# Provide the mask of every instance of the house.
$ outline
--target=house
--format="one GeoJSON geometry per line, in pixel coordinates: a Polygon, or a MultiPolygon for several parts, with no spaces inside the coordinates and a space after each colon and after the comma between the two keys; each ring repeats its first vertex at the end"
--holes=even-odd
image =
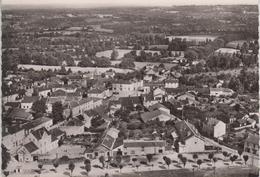
{"type": "Polygon", "coordinates": [[[113,155],[113,148],[117,138],[118,138],[118,136],[119,130],[118,130],[114,128],[110,128],[106,133],[103,139],[102,140],[101,144],[92,152],[91,153],[87,153],[86,156],[89,157],[91,156],[97,158],[101,156],[104,156],[105,158],[113,155]]]}
{"type": "Polygon", "coordinates": [[[169,120],[173,120],[177,119],[176,117],[161,110],[154,110],[154,111],[142,113],[141,116],[142,121],[146,123],[147,122],[149,121],[158,119],[160,121],[165,122],[169,120]]]}
{"type": "Polygon", "coordinates": [[[162,140],[130,140],[128,139],[123,141],[123,155],[138,156],[143,156],[149,154],[164,154],[165,152],[166,141],[162,140]]]}
{"type": "Polygon", "coordinates": [[[21,102],[21,108],[26,110],[29,111],[32,107],[33,103],[37,101],[38,99],[39,101],[39,97],[37,96],[30,96],[32,97],[25,96],[21,102]]]}
{"type": "Polygon", "coordinates": [[[9,151],[10,149],[11,154],[17,153],[16,152],[16,150],[22,146],[20,145],[23,145],[25,141],[24,142],[25,139],[30,133],[31,132],[44,127],[45,128],[48,130],[50,129],[53,124],[52,119],[43,117],[31,121],[23,125],[8,127],[3,127],[3,130],[2,137],[3,135],[2,142],[9,151]]]}
{"type": "Polygon", "coordinates": [[[118,96],[116,97],[121,97],[136,96],[140,96],[139,88],[140,90],[143,86],[143,80],[131,80],[133,81],[118,80],[112,84],[112,89],[113,95],[118,96]]]}
{"type": "Polygon", "coordinates": [[[244,145],[244,151],[251,154],[258,156],[259,152],[259,136],[258,134],[254,134],[250,133],[246,139],[244,145]]]}
{"type": "Polygon", "coordinates": [[[28,143],[19,148],[17,152],[17,160],[20,162],[29,162],[37,160],[37,155],[35,154],[37,154],[39,149],[35,143],[31,142],[28,143]]]}
{"type": "Polygon", "coordinates": [[[97,88],[93,88],[95,89],[91,89],[88,93],[88,97],[96,98],[105,99],[106,99],[106,98],[111,96],[110,91],[107,89],[101,88],[103,89],[97,88]]]}
{"type": "Polygon", "coordinates": [[[52,107],[54,103],[59,102],[62,104],[64,104],[65,101],[66,100],[61,97],[48,97],[46,101],[46,105],[47,107],[46,112],[48,113],[52,113],[52,107]]]}
{"type": "Polygon", "coordinates": [[[185,121],[177,121],[174,126],[176,130],[176,133],[178,136],[177,140],[175,142],[176,146],[175,147],[177,152],[182,153],[202,152],[206,151],[205,150],[205,144],[204,140],[203,140],[195,127],[191,124],[185,121]]]}
{"type": "Polygon", "coordinates": [[[20,106],[20,102],[8,102],[4,104],[4,109],[6,110],[10,109],[19,108],[20,106]]]}
{"type": "Polygon", "coordinates": [[[61,131],[56,128],[55,130],[49,131],[44,127],[39,128],[39,129],[31,131],[28,135],[23,141],[24,145],[20,147],[17,151],[17,160],[20,162],[26,162],[35,161],[39,159],[39,156],[43,155],[54,149],[58,147],[58,142],[63,135],[64,137],[64,132],[61,131]]]}
{"type": "Polygon", "coordinates": [[[17,94],[13,94],[11,95],[10,95],[2,97],[2,101],[4,105],[6,103],[9,102],[16,102],[18,97],[20,96],[17,94]]]}
{"type": "Polygon", "coordinates": [[[33,119],[33,118],[32,114],[27,112],[23,109],[17,108],[15,108],[7,115],[8,119],[9,119],[16,122],[20,122],[20,123],[29,121],[33,119]]]}
{"type": "Polygon", "coordinates": [[[72,118],[72,119],[65,123],[64,125],[60,126],[60,130],[64,132],[68,136],[75,135],[79,135],[84,133],[84,130],[85,126],[84,122],[76,118],[72,118]]]}
{"type": "Polygon", "coordinates": [[[158,102],[162,102],[164,99],[165,94],[166,96],[166,91],[162,88],[157,88],[153,90],[153,93],[154,99],[160,101],[158,102]]]}
{"type": "Polygon", "coordinates": [[[199,104],[200,103],[196,100],[196,96],[194,94],[187,92],[183,94],[177,96],[176,99],[179,101],[186,101],[187,103],[187,104],[191,105],[195,105],[195,106],[199,104]]]}
{"type": "Polygon", "coordinates": [[[155,103],[157,104],[152,105],[149,107],[148,108],[149,111],[161,110],[162,111],[168,113],[166,114],[170,114],[170,110],[166,107],[163,105],[159,103],[155,103]]]}
{"type": "Polygon", "coordinates": [[[153,94],[153,92],[149,92],[151,93],[145,94],[142,95],[143,99],[143,105],[146,107],[148,107],[157,103],[159,103],[159,100],[155,100],[153,94]]]}
{"type": "Polygon", "coordinates": [[[170,78],[172,79],[166,79],[165,82],[165,88],[178,88],[179,87],[179,83],[178,79],[170,78]]]}
{"type": "Polygon", "coordinates": [[[232,89],[226,88],[210,88],[210,96],[216,96],[214,97],[225,96],[231,96],[235,93],[234,92],[232,89]]]}
{"type": "Polygon", "coordinates": [[[133,106],[134,108],[138,105],[142,105],[142,101],[141,97],[137,96],[132,97],[128,96],[130,97],[123,97],[119,98],[119,100],[121,104],[122,108],[128,108],[129,106],[133,106]]]}
{"type": "Polygon", "coordinates": [[[211,118],[206,118],[206,120],[207,121],[203,122],[203,126],[202,131],[206,133],[207,135],[215,138],[220,139],[222,140],[224,135],[226,134],[226,124],[223,122],[217,119],[211,118]]]}
{"type": "Polygon", "coordinates": [[[3,126],[2,129],[2,143],[10,152],[10,154],[14,154],[19,147],[23,144],[23,140],[25,137],[25,131],[21,126],[17,126],[7,127],[3,126]]]}
{"type": "Polygon", "coordinates": [[[38,88],[38,92],[40,97],[44,97],[45,98],[49,96],[50,96],[51,92],[51,88],[38,88]]]}

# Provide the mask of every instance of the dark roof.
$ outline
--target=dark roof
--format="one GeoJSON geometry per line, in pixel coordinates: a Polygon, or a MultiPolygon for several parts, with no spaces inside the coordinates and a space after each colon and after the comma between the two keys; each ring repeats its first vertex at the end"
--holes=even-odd
{"type": "Polygon", "coordinates": [[[34,152],[34,151],[38,150],[38,147],[32,142],[30,142],[24,145],[24,146],[28,151],[30,153],[34,152]]]}
{"type": "Polygon", "coordinates": [[[4,105],[7,106],[9,106],[14,108],[18,108],[20,106],[20,102],[8,102],[4,105]]]}
{"type": "Polygon", "coordinates": [[[166,146],[166,142],[161,140],[159,141],[153,140],[155,141],[146,141],[142,140],[144,141],[136,140],[125,140],[123,143],[125,148],[134,147],[164,147],[166,146]]]}
{"type": "Polygon", "coordinates": [[[184,141],[189,138],[193,136],[199,136],[199,134],[197,132],[196,128],[191,124],[185,121],[179,121],[175,123],[175,128],[179,137],[181,141],[184,141]]]}
{"type": "Polygon", "coordinates": [[[111,150],[112,149],[114,144],[116,140],[116,139],[111,136],[107,134],[106,134],[105,138],[103,140],[102,145],[107,148],[111,150]]]}
{"type": "Polygon", "coordinates": [[[55,128],[51,130],[50,129],[49,134],[51,134],[52,138],[51,136],[52,140],[53,141],[54,141],[60,136],[64,135],[66,133],[62,131],[58,128],[55,128]]]}
{"type": "Polygon", "coordinates": [[[257,145],[259,144],[259,139],[260,141],[259,136],[260,135],[254,134],[249,134],[246,140],[246,142],[254,144],[258,144],[257,145]]]}
{"type": "Polygon", "coordinates": [[[43,134],[46,133],[49,135],[49,133],[45,127],[43,127],[41,128],[31,132],[37,140],[43,139],[42,138],[43,134]]]}
{"type": "Polygon", "coordinates": [[[29,130],[44,123],[53,120],[51,118],[43,117],[39,118],[38,118],[24,125],[23,124],[23,128],[29,130]]]}
{"type": "Polygon", "coordinates": [[[122,106],[125,107],[123,106],[128,106],[130,103],[135,104],[141,104],[142,102],[141,97],[123,97],[119,98],[120,101],[122,106]]]}
{"type": "Polygon", "coordinates": [[[51,95],[53,97],[61,96],[65,96],[68,94],[63,90],[58,90],[54,91],[51,95]]]}
{"type": "Polygon", "coordinates": [[[32,97],[25,96],[21,102],[22,103],[33,103],[38,100],[39,100],[39,97],[37,96],[30,96],[32,97]]]}
{"type": "Polygon", "coordinates": [[[67,126],[82,126],[85,124],[80,120],[75,118],[71,120],[67,123],[67,126]]]}
{"type": "Polygon", "coordinates": [[[163,105],[159,103],[155,103],[157,104],[151,105],[148,109],[151,111],[158,110],[160,108],[169,109],[163,105]]]}
{"type": "Polygon", "coordinates": [[[33,117],[32,116],[32,115],[24,110],[25,109],[16,108],[14,109],[9,113],[8,117],[12,119],[19,119],[28,120],[33,117]]]}

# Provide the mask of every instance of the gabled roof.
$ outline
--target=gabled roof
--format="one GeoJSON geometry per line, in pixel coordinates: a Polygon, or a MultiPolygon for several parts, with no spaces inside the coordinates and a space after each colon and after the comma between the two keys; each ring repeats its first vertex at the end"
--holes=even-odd
{"type": "Polygon", "coordinates": [[[24,145],[24,146],[26,150],[30,153],[32,153],[37,150],[38,150],[38,147],[32,142],[30,142],[24,145]]]}
{"type": "Polygon", "coordinates": [[[200,136],[195,127],[191,124],[185,121],[179,121],[175,123],[175,128],[178,135],[181,141],[183,142],[189,138],[193,136],[195,136],[200,137],[200,136]]]}
{"type": "Polygon", "coordinates": [[[209,126],[213,127],[219,123],[219,122],[223,122],[219,120],[214,118],[207,118],[206,124],[209,126]]]}
{"type": "Polygon", "coordinates": [[[159,103],[157,103],[155,104],[150,106],[150,107],[147,109],[151,111],[158,110],[161,108],[168,109],[168,108],[163,105],[159,103]]]}
{"type": "Polygon", "coordinates": [[[8,116],[9,118],[13,119],[17,119],[30,120],[31,117],[32,119],[32,115],[24,110],[25,109],[16,108],[12,110],[8,116]]]}
{"type": "Polygon", "coordinates": [[[258,145],[259,143],[259,139],[260,141],[259,136],[258,134],[249,134],[245,141],[249,143],[255,144],[258,145]]]}
{"type": "Polygon", "coordinates": [[[142,118],[143,122],[147,122],[151,120],[156,119],[158,116],[163,115],[167,116],[171,119],[177,118],[176,117],[163,111],[159,110],[154,110],[156,111],[146,112],[142,114],[141,115],[141,120],[142,118]]]}
{"type": "Polygon", "coordinates": [[[233,90],[232,90],[228,88],[210,88],[210,92],[222,92],[233,93],[233,90]]]}
{"type": "Polygon", "coordinates": [[[38,99],[39,101],[39,97],[37,96],[30,96],[32,97],[25,96],[21,102],[22,103],[33,103],[37,101],[38,99]]]}
{"type": "Polygon", "coordinates": [[[53,92],[52,92],[51,96],[54,97],[62,96],[66,96],[68,94],[63,90],[59,90],[61,89],[57,90],[53,92]]]}
{"type": "Polygon", "coordinates": [[[141,101],[141,97],[135,96],[137,97],[123,97],[119,98],[120,103],[121,101],[122,106],[126,106],[130,104],[130,103],[135,104],[141,104],[142,100],[141,101]]]}
{"type": "Polygon", "coordinates": [[[49,121],[53,121],[52,120],[51,118],[44,117],[40,117],[42,118],[38,118],[24,125],[23,124],[23,128],[29,130],[42,124],[49,121]]]}
{"type": "Polygon", "coordinates": [[[38,140],[41,140],[43,135],[44,135],[44,133],[48,134],[49,136],[49,133],[45,127],[43,127],[41,128],[31,132],[34,137],[38,140]]]}

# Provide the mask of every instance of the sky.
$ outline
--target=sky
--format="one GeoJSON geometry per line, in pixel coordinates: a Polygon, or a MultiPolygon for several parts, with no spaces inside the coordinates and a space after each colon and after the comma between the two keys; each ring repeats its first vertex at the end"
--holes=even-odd
{"type": "Polygon", "coordinates": [[[38,5],[66,5],[70,4],[77,5],[81,4],[87,6],[125,6],[129,5],[138,6],[162,6],[183,5],[216,5],[237,4],[258,4],[258,0],[2,0],[2,4],[7,5],[38,5]]]}

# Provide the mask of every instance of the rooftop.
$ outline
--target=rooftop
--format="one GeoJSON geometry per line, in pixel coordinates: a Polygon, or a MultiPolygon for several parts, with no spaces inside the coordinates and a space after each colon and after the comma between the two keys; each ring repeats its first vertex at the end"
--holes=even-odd
{"type": "Polygon", "coordinates": [[[166,146],[166,142],[163,140],[152,140],[154,141],[150,140],[152,141],[140,140],[124,140],[123,143],[125,148],[138,147],[164,147],[166,146]]]}

